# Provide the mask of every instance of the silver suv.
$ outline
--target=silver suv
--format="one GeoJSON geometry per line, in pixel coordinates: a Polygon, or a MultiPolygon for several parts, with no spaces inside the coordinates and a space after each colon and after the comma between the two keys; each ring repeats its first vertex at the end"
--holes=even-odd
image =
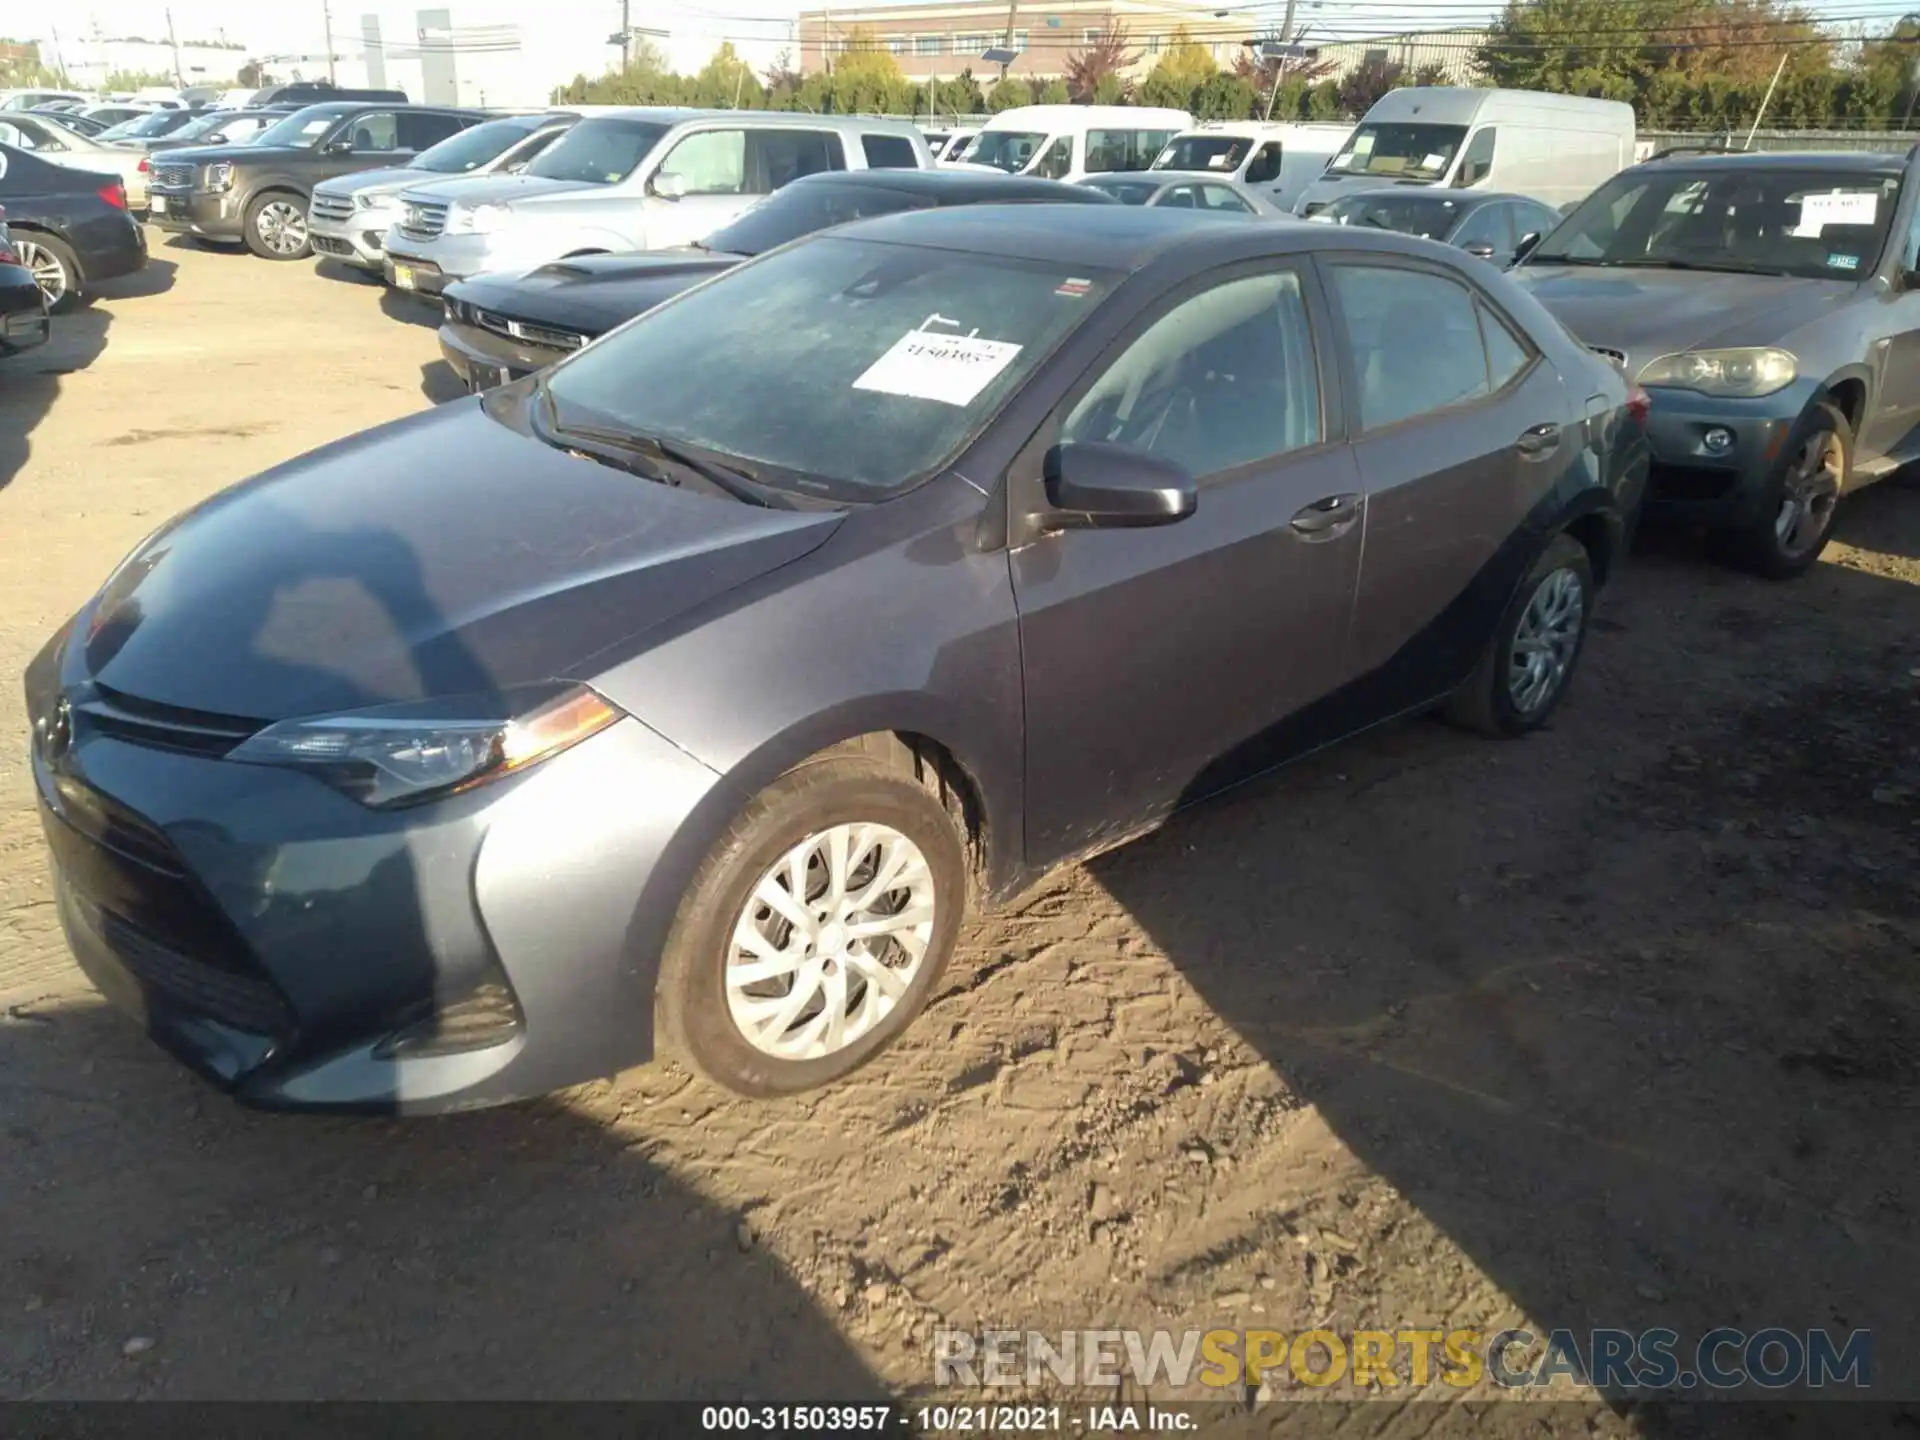
{"type": "Polygon", "coordinates": [[[517,174],[580,118],[570,111],[503,117],[478,124],[426,149],[404,166],[361,172],[315,186],[308,209],[308,230],[313,253],[323,259],[334,259],[376,272],[383,270],[385,236],[399,216],[401,192],[412,186],[517,174]]]}
{"type": "Polygon", "coordinates": [[[401,217],[385,239],[387,280],[398,288],[438,295],[448,283],[486,271],[526,269],[573,255],[665,248],[698,240],[790,180],[820,171],[933,167],[922,132],[909,123],[841,116],[637,107],[590,114],[516,176],[411,187],[400,194],[401,217]]]}

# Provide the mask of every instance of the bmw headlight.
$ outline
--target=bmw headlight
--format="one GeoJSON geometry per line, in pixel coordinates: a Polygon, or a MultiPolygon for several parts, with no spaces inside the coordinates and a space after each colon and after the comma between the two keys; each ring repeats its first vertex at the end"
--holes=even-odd
{"type": "Polygon", "coordinates": [[[208,191],[224,191],[230,189],[232,185],[234,169],[232,162],[221,161],[212,163],[206,166],[204,184],[208,191]]]}
{"type": "Polygon", "coordinates": [[[622,712],[585,686],[550,685],[517,690],[500,696],[406,702],[333,715],[281,721],[256,733],[227,754],[229,760],[307,770],[366,805],[378,808],[401,806],[466,789],[526,769],[584,740],[622,718],[622,712]]]}
{"type": "Polygon", "coordinates": [[[1651,361],[1640,373],[1637,382],[1644,386],[1665,386],[1691,390],[1711,396],[1749,398],[1773,394],[1796,379],[1797,361],[1791,353],[1775,348],[1738,348],[1688,351],[1667,355],[1651,361]]]}
{"type": "Polygon", "coordinates": [[[484,233],[497,228],[504,223],[511,212],[506,204],[490,204],[477,205],[471,208],[455,207],[450,214],[445,226],[447,233],[484,233]]]}

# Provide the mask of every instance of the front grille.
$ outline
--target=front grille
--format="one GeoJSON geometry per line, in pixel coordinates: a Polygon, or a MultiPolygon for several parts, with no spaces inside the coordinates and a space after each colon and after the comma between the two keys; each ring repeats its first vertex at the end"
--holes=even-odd
{"type": "Polygon", "coordinates": [[[402,235],[414,241],[429,241],[438,237],[445,229],[449,207],[446,203],[408,199],[405,203],[399,228],[402,235]]]}
{"type": "Polygon", "coordinates": [[[471,310],[473,321],[479,327],[515,340],[530,346],[568,352],[581,348],[591,338],[577,332],[520,321],[486,310],[475,308],[471,310]]]}
{"type": "Polygon", "coordinates": [[[158,748],[211,756],[223,756],[262,727],[264,722],[161,704],[96,685],[93,694],[73,708],[92,728],[130,742],[158,748]]]}
{"type": "Polygon", "coordinates": [[[309,239],[311,247],[316,252],[331,256],[352,258],[354,254],[353,248],[349,242],[333,237],[310,234],[309,239]]]}
{"type": "Polygon", "coordinates": [[[309,214],[311,220],[344,221],[351,217],[355,208],[351,197],[332,195],[316,192],[310,201],[309,214]]]}
{"type": "Polygon", "coordinates": [[[174,950],[110,911],[96,910],[101,934],[122,964],[143,983],[190,1010],[241,1031],[264,1036],[280,1035],[291,1027],[287,1006],[273,986],[261,978],[214,967],[174,950]]]}
{"type": "Polygon", "coordinates": [[[171,164],[162,163],[151,166],[151,185],[157,188],[186,190],[192,187],[194,180],[194,167],[190,164],[171,164]]]}

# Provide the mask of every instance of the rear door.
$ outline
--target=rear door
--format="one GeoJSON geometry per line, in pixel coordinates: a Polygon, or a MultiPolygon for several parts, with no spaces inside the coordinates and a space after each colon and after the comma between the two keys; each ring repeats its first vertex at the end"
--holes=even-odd
{"type": "Polygon", "coordinates": [[[1438,697],[1468,674],[1530,556],[1525,523],[1550,496],[1557,475],[1579,451],[1581,423],[1555,370],[1477,288],[1444,267],[1373,255],[1322,257],[1321,265],[1346,345],[1356,433],[1354,448],[1365,499],[1365,559],[1358,587],[1350,655],[1355,674],[1370,674],[1370,705],[1388,714],[1438,697]]]}
{"type": "Polygon", "coordinates": [[[1049,532],[1016,547],[1009,558],[1020,618],[1027,728],[1027,846],[1035,864],[1087,851],[1284,758],[1294,744],[1287,719],[1340,684],[1360,555],[1359,484],[1352,453],[1342,441],[1336,369],[1321,363],[1328,320],[1310,266],[1273,260],[1211,272],[1149,308],[1091,367],[1011,468],[1009,490],[1021,515],[1040,504],[1043,455],[1055,442],[1102,441],[1131,446],[1179,463],[1196,477],[1200,501],[1192,516],[1159,528],[1049,532]]]}
{"type": "Polygon", "coordinates": [[[397,148],[409,155],[419,153],[469,127],[474,121],[469,117],[443,112],[419,110],[402,110],[397,113],[397,148]]]}

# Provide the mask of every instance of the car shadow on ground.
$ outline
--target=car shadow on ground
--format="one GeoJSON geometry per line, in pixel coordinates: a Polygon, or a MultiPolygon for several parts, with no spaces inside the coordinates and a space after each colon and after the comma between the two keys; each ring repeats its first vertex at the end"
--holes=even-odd
{"type": "Polygon", "coordinates": [[[387,287],[380,297],[380,308],[385,315],[400,322],[437,330],[444,320],[441,307],[430,301],[387,287]]]}
{"type": "Polygon", "coordinates": [[[322,256],[315,258],[315,275],[330,281],[367,287],[385,284],[381,276],[350,264],[322,256]]]}
{"type": "Polygon", "coordinates": [[[34,431],[51,411],[61,391],[64,377],[86,368],[105,350],[114,317],[110,310],[93,305],[53,317],[50,339],[44,344],[12,357],[0,358],[0,492],[23,470],[32,452],[34,431]]]}
{"type": "Polygon", "coordinates": [[[150,255],[144,267],[136,273],[110,280],[95,282],[90,288],[98,299],[116,301],[149,297],[165,293],[173,288],[179,266],[175,261],[150,255]]]}
{"type": "MultiPolygon", "coordinates": [[[[1547,731],[1505,746],[1420,720],[1389,726],[1178,818],[1151,838],[1093,861],[1089,869],[1220,1016],[1312,1105],[1364,1165],[1448,1236],[1538,1334],[1606,1328],[1677,1330],[1683,1370],[1713,1328],[1870,1331],[1877,1395],[1912,1399],[1920,1320],[1913,1156],[1920,1148],[1920,753],[1920,587],[1828,563],[1791,586],[1749,581],[1654,548],[1604,600],[1581,681],[1547,731]],[[1660,641],[1664,675],[1612,663],[1621,632],[1660,641]],[[1478,807],[1422,805],[1422,774],[1468,779],[1478,807]],[[1501,783],[1526,748],[1551,786],[1501,783]]],[[[1321,1253],[1334,1329],[1477,1324],[1490,1317],[1454,1315],[1457,1279],[1357,1272],[1343,1251],[1321,1253]]],[[[1349,1233],[1363,1256],[1391,1253],[1386,1237],[1364,1234],[1370,1197],[1345,1193],[1320,1224],[1349,1233]]],[[[1891,492],[1853,510],[1848,531],[1891,529],[1876,506],[1904,504],[1909,535],[1920,498],[1891,492]]],[[[1278,1200],[1268,1222],[1311,1237],[1314,1226],[1278,1200]]],[[[1634,1392],[1617,1384],[1602,1391],[1623,1407],[1634,1392]]]]}
{"type": "Polygon", "coordinates": [[[421,367],[421,393],[434,404],[440,404],[466,396],[469,392],[467,387],[446,361],[429,362],[421,367]]]}

